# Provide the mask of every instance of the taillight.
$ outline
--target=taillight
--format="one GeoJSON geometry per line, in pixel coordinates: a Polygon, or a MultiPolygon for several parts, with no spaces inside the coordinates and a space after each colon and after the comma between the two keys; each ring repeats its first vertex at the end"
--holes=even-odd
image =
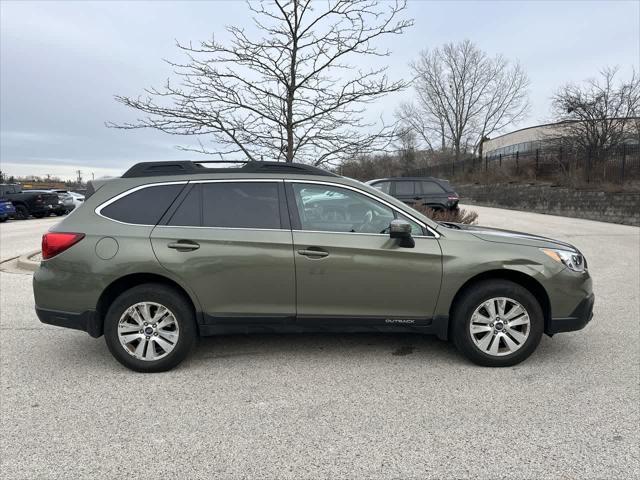
{"type": "Polygon", "coordinates": [[[42,256],[43,260],[49,259],[61,253],[80,241],[85,237],[85,234],[81,233],[48,232],[42,236],[42,256]]]}

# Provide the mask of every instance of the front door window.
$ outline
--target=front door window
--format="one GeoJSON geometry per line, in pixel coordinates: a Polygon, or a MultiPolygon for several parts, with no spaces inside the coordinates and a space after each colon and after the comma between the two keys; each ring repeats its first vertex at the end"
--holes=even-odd
{"type": "Polygon", "coordinates": [[[332,232],[381,234],[386,233],[390,223],[395,218],[392,209],[362,194],[343,188],[324,185],[304,184],[294,184],[293,187],[302,230],[332,232]]]}

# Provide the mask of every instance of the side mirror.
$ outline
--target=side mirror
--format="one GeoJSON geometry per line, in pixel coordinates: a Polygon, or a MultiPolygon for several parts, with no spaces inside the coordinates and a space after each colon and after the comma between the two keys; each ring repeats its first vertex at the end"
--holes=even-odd
{"type": "Polygon", "coordinates": [[[395,219],[390,222],[389,230],[390,234],[390,238],[399,239],[399,246],[406,248],[415,248],[415,242],[411,235],[411,231],[412,227],[407,221],[399,219],[395,219]]]}

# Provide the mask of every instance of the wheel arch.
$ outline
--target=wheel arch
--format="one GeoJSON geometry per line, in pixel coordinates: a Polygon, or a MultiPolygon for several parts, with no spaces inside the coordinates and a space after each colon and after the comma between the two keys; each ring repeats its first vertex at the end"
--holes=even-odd
{"type": "MultiPolygon", "coordinates": [[[[543,285],[534,278],[520,271],[503,269],[491,270],[480,273],[467,280],[458,290],[454,296],[449,309],[449,319],[453,318],[453,310],[466,291],[475,285],[484,281],[491,280],[508,280],[521,286],[529,291],[539,302],[543,312],[544,318],[544,326],[546,331],[551,319],[551,306],[549,297],[547,292],[543,285]]],[[[451,336],[451,332],[452,322],[450,321],[448,331],[449,339],[451,336]]]]}
{"type": "Polygon", "coordinates": [[[201,312],[197,307],[197,303],[184,287],[175,281],[165,276],[155,273],[134,273],[123,276],[117,279],[107,286],[99,297],[96,307],[97,322],[103,330],[104,326],[104,321],[109,307],[118,296],[125,291],[136,286],[148,283],[156,283],[165,285],[175,290],[182,295],[188,302],[193,310],[194,315],[196,319],[196,325],[199,329],[200,318],[201,312]]]}

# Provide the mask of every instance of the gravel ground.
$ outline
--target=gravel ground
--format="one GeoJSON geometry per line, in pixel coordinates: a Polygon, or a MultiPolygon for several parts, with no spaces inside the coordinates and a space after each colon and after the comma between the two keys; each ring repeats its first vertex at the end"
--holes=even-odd
{"type": "MultiPolygon", "coordinates": [[[[253,335],[202,339],[196,351],[180,368],[164,374],[146,375],[130,372],[112,360],[102,339],[94,340],[85,334],[39,324],[34,314],[30,275],[0,273],[0,468],[2,479],[65,478],[484,478],[630,479],[640,477],[640,340],[640,228],[496,209],[471,207],[479,211],[482,224],[554,236],[575,243],[588,258],[597,297],[594,320],[582,331],[543,339],[536,353],[526,362],[510,369],[486,369],[469,364],[448,343],[415,335],[253,335]]],[[[6,238],[11,238],[12,253],[32,242],[37,229],[46,230],[48,221],[31,220],[23,239],[6,224],[0,230],[4,259],[6,238]]]]}

